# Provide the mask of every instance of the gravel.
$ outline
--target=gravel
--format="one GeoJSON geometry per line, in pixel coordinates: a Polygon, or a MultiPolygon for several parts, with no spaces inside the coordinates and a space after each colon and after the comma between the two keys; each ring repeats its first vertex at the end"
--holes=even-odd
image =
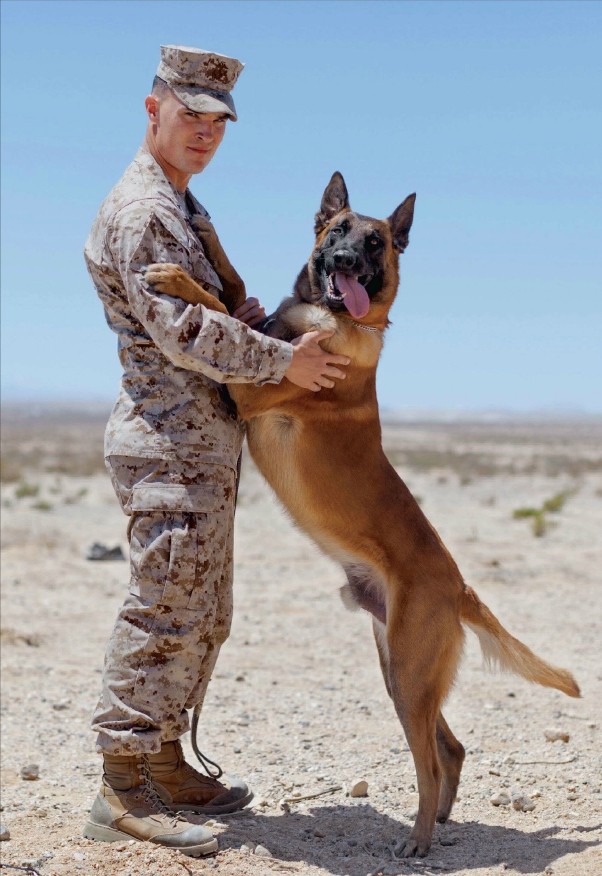
{"type": "Polygon", "coordinates": [[[582,700],[570,700],[555,691],[530,686],[516,677],[487,673],[471,633],[456,685],[445,708],[445,718],[468,750],[457,801],[449,824],[436,826],[432,850],[425,861],[399,861],[394,852],[407,836],[418,800],[413,762],[381,678],[367,615],[346,612],[337,595],[342,573],[291,525],[247,459],[237,512],[235,621],[209,689],[202,718],[200,747],[232,773],[245,776],[257,794],[251,810],[212,821],[221,849],[214,859],[192,859],[146,843],[100,844],[84,839],[80,833],[99,784],[100,762],[88,724],[99,688],[103,651],[125,588],[126,564],[86,561],[89,544],[125,545],[125,524],[106,476],[28,472],[26,478],[40,487],[35,499],[16,498],[17,483],[2,484],[2,823],[2,863],[34,867],[44,876],[179,876],[218,872],[222,876],[298,873],[304,876],[366,876],[370,873],[549,874],[556,876],[600,876],[602,672],[599,667],[602,474],[593,464],[602,442],[598,426],[559,430],[513,425],[488,429],[425,424],[387,429],[400,454],[437,451],[437,467],[403,467],[404,476],[473,587],[508,628],[543,657],[574,672],[584,692],[582,700]],[[511,517],[516,507],[537,505],[569,488],[572,495],[542,537],[534,537],[529,523],[511,517]],[[443,447],[459,452],[487,454],[500,466],[515,465],[515,473],[462,475],[440,458],[443,447]],[[567,457],[580,471],[548,474],[531,461],[567,457]],[[365,782],[370,796],[354,797],[352,790],[365,782]],[[53,501],[51,511],[33,507],[39,499],[53,501]],[[549,742],[550,729],[562,734],[549,742]]]}

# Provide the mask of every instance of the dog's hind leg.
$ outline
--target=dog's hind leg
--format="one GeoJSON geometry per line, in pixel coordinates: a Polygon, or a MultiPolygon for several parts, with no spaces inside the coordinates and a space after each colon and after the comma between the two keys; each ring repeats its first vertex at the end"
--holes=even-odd
{"type": "Polygon", "coordinates": [[[386,629],[385,625],[373,616],[373,633],[378,653],[380,665],[387,692],[392,699],[392,692],[389,673],[389,661],[388,646],[386,640],[386,629]]]}
{"type": "MultiPolygon", "coordinates": [[[[448,819],[455,801],[465,754],[464,748],[454,735],[440,711],[437,719],[436,730],[437,750],[442,774],[440,794],[436,817],[437,822],[445,823],[448,819]]],[[[389,658],[385,626],[373,617],[373,631],[383,677],[388,694],[392,697],[389,669],[389,658]]]]}
{"type": "Polygon", "coordinates": [[[386,607],[383,595],[376,575],[370,567],[359,564],[349,564],[344,567],[349,582],[340,589],[342,600],[347,608],[351,610],[363,609],[372,615],[373,632],[378,653],[381,670],[388,694],[392,697],[391,686],[389,676],[389,664],[388,647],[386,639],[386,607]]]}
{"type": "Polygon", "coordinates": [[[437,721],[436,735],[439,759],[442,771],[442,781],[436,817],[437,822],[442,823],[446,822],[451,812],[456,796],[465,754],[464,746],[456,739],[440,711],[437,721]]]}
{"type": "Polygon", "coordinates": [[[454,677],[463,638],[461,628],[449,605],[416,594],[392,607],[387,625],[387,641],[389,657],[389,676],[393,701],[404,730],[415,763],[419,796],[418,814],[410,835],[400,850],[401,856],[426,855],[430,846],[439,803],[443,772],[446,801],[455,780],[454,771],[446,769],[450,760],[446,750],[442,765],[439,754],[438,726],[446,742],[450,741],[440,720],[440,708],[454,677]],[[451,782],[448,790],[447,779],[451,782]]]}
{"type": "Polygon", "coordinates": [[[436,737],[436,721],[438,709],[433,709],[432,700],[436,690],[427,688],[419,690],[413,689],[412,676],[405,667],[401,671],[399,662],[396,657],[391,664],[392,697],[414,760],[419,796],[419,804],[417,817],[409,837],[402,845],[398,853],[405,858],[415,855],[424,857],[430,848],[441,784],[441,770],[438,757],[436,737]]]}

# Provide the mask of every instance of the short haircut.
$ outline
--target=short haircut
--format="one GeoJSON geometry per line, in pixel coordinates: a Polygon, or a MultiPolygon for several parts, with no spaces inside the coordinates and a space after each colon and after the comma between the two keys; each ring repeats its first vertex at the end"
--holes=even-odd
{"type": "Polygon", "coordinates": [[[153,80],[152,89],[152,94],[158,97],[164,97],[167,93],[171,91],[169,86],[164,80],[157,76],[155,76],[153,80]]]}

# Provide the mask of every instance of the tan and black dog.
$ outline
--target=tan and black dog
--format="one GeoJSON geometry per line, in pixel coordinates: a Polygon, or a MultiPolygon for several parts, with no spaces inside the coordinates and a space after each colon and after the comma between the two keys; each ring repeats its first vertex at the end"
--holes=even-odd
{"type": "MultiPolygon", "coordinates": [[[[419,794],[418,816],[400,854],[425,856],[429,848],[435,822],[448,819],[456,796],[465,751],[446,723],[440,709],[453,682],[463,646],[463,624],[471,628],[479,638],[485,657],[533,682],[559,689],[570,696],[579,697],[579,689],[570,672],[550,666],[507,632],[464,580],[438,535],[383,452],[375,383],[376,369],[399,279],[398,256],[407,247],[416,196],[410,195],[386,221],[370,218],[351,211],[343,177],[335,172],[325,191],[315,224],[316,243],[309,261],[298,277],[293,293],[268,321],[267,332],[287,340],[314,329],[331,329],[335,334],[322,345],[330,351],[351,356],[346,379],[316,393],[298,388],[285,379],[276,386],[228,385],[241,416],[248,422],[248,443],[255,462],[292,516],[326,553],[341,563],[349,580],[343,589],[345,601],[370,611],[385,684],[395,706],[415,762],[419,794]]],[[[227,312],[225,307],[174,265],[152,265],[146,278],[157,290],[227,312]]],[[[208,255],[222,279],[227,310],[231,312],[245,300],[244,286],[225,256],[210,224],[198,225],[208,255]]]]}

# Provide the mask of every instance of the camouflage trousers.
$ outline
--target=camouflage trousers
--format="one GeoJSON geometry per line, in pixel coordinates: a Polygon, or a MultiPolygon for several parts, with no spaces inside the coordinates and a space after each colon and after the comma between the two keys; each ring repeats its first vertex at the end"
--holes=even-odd
{"type": "Polygon", "coordinates": [[[122,508],[130,517],[128,529],[131,573],[129,592],[118,614],[106,652],[101,696],[93,717],[92,728],[98,732],[97,750],[113,754],[130,755],[160,751],[161,743],[179,738],[189,727],[187,710],[202,703],[222,643],[228,638],[232,615],[233,524],[237,472],[225,466],[184,463],[179,461],[112,456],[106,462],[122,508]]]}

